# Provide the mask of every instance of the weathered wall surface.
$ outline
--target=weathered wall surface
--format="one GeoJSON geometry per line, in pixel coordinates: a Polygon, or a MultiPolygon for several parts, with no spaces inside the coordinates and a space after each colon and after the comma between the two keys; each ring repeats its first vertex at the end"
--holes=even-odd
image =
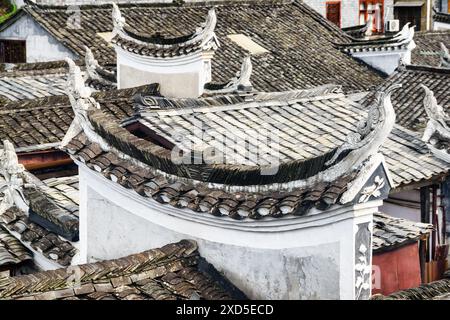
{"type": "Polygon", "coordinates": [[[88,231],[87,242],[90,261],[115,258],[161,246],[184,239],[194,239],[199,245],[200,253],[233,283],[252,299],[339,299],[339,273],[340,249],[339,242],[307,247],[302,247],[300,242],[298,248],[289,248],[282,250],[261,249],[223,244],[209,241],[186,234],[178,233],[151,223],[115,205],[91,189],[89,195],[88,212],[94,213],[88,216],[88,231]]]}
{"type": "Polygon", "coordinates": [[[75,54],[65,47],[27,15],[24,15],[11,26],[0,33],[0,39],[19,40],[26,40],[27,61],[28,63],[39,62],[43,62],[63,60],[64,58],[69,57],[73,59],[76,58],[75,54]]]}
{"type": "Polygon", "coordinates": [[[434,22],[433,25],[433,30],[438,31],[446,30],[450,30],[450,24],[439,22],[434,22]]]}
{"type": "Polygon", "coordinates": [[[397,291],[417,287],[421,285],[421,274],[418,247],[418,243],[413,243],[395,250],[379,254],[375,254],[373,257],[373,265],[378,270],[379,284],[373,287],[372,292],[374,294],[380,293],[384,295],[388,295],[397,291]]]}
{"type": "MultiPolygon", "coordinates": [[[[355,266],[356,252],[361,247],[355,236],[361,224],[369,224],[381,201],[356,206],[337,207],[324,213],[315,212],[305,217],[293,217],[282,219],[267,219],[263,221],[236,221],[229,218],[221,218],[179,209],[147,199],[108,180],[78,163],[80,170],[80,254],[82,263],[99,260],[116,258],[143,251],[183,239],[192,239],[198,242],[200,253],[232,282],[252,299],[355,299],[355,266]]],[[[367,260],[370,264],[371,250],[367,260]]]]}

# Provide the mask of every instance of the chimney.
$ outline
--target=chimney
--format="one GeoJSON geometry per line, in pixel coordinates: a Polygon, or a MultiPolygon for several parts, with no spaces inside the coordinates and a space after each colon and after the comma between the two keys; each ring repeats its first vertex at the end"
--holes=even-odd
{"type": "Polygon", "coordinates": [[[160,83],[161,94],[167,97],[182,98],[197,98],[203,94],[205,84],[211,81],[211,60],[219,44],[214,31],[216,24],[216,16],[214,8],[210,10],[205,23],[192,34],[176,38],[165,38],[157,34],[151,36],[138,34],[128,28],[117,5],[113,3],[113,19],[114,27],[112,44],[114,44],[117,56],[117,85],[119,89],[134,87],[156,83],[160,83]]]}

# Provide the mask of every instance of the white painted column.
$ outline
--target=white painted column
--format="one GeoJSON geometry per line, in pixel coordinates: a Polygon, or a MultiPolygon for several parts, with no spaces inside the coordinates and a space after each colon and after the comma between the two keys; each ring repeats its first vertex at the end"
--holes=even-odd
{"type": "Polygon", "coordinates": [[[88,207],[87,205],[89,197],[88,194],[88,188],[86,179],[85,175],[85,171],[79,169],[79,237],[78,248],[79,252],[72,263],[74,265],[89,263],[88,262],[88,207]]]}

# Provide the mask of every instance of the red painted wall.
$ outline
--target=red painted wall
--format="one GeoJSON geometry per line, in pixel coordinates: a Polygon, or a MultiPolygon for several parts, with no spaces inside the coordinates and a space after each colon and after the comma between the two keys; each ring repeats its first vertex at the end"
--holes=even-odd
{"type": "Polygon", "coordinates": [[[378,254],[374,254],[372,266],[373,266],[373,285],[372,294],[380,294],[387,295],[397,291],[420,286],[421,282],[421,276],[419,254],[418,243],[413,243],[388,252],[378,254]]]}

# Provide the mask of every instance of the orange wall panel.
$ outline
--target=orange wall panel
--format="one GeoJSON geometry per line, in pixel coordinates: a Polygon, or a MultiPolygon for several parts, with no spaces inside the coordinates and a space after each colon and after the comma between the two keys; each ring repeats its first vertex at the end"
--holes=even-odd
{"type": "Polygon", "coordinates": [[[374,277],[379,277],[378,281],[374,281],[374,285],[372,291],[373,294],[379,294],[387,295],[397,291],[420,286],[421,282],[421,275],[418,244],[416,243],[410,244],[391,251],[379,254],[374,254],[373,259],[373,263],[374,277]]]}

